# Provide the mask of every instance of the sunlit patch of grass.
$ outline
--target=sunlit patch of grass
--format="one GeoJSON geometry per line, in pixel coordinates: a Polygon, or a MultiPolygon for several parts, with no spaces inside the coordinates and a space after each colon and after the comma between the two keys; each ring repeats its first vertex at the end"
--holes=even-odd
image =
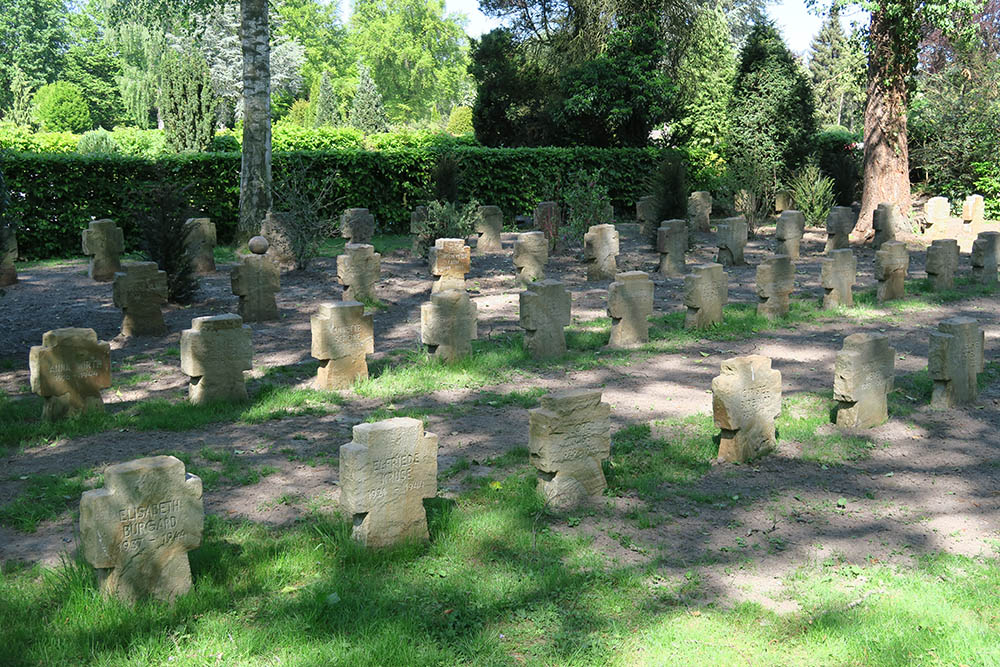
{"type": "Polygon", "coordinates": [[[216,264],[228,264],[237,263],[239,260],[239,256],[236,249],[231,246],[225,246],[217,245],[213,250],[213,254],[216,264]]]}
{"type": "Polygon", "coordinates": [[[203,485],[206,490],[216,489],[224,483],[233,486],[249,486],[257,483],[263,478],[275,473],[277,469],[271,466],[254,467],[243,461],[233,450],[204,447],[199,451],[199,455],[207,464],[191,463],[186,463],[187,471],[201,478],[203,485]]]}
{"type": "Polygon", "coordinates": [[[499,455],[488,458],[484,462],[485,465],[501,468],[505,468],[515,466],[527,464],[530,457],[530,452],[528,448],[523,446],[516,446],[499,455]]]}
{"type": "MultiPolygon", "coordinates": [[[[385,256],[402,249],[409,250],[412,246],[412,237],[404,234],[375,234],[372,239],[372,244],[376,252],[385,256]]],[[[345,239],[337,237],[328,237],[320,243],[318,256],[332,258],[343,253],[346,243],[345,239]]]]}
{"type": "Polygon", "coordinates": [[[825,464],[834,464],[866,458],[874,445],[868,438],[843,434],[831,422],[832,411],[836,404],[831,394],[797,393],[783,398],[781,414],[775,423],[779,440],[797,442],[801,447],[800,459],[825,464]]]}

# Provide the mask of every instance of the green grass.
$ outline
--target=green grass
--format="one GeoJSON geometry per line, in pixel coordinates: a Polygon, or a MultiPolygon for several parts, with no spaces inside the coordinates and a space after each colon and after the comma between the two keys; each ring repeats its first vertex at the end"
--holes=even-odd
{"type": "Polygon", "coordinates": [[[278,471],[275,467],[268,466],[254,467],[245,465],[233,450],[215,449],[203,446],[198,455],[208,463],[204,465],[186,463],[187,471],[200,477],[206,490],[212,490],[221,486],[225,483],[231,486],[248,486],[258,483],[261,479],[278,471]]]}
{"type": "MultiPolygon", "coordinates": [[[[395,234],[377,234],[373,236],[372,243],[376,252],[384,256],[401,249],[408,250],[412,247],[412,239],[411,235],[395,234]]],[[[331,258],[338,256],[342,253],[346,244],[345,239],[331,237],[324,240],[319,246],[319,256],[331,258]]]]}
{"type": "Polygon", "coordinates": [[[70,507],[77,503],[82,492],[91,486],[100,483],[101,476],[88,469],[83,469],[64,475],[31,475],[25,480],[25,488],[15,499],[0,508],[0,524],[24,532],[33,533],[41,522],[59,517],[70,507]]]}
{"type": "Polygon", "coordinates": [[[229,246],[221,246],[217,245],[213,250],[214,259],[217,264],[233,264],[239,262],[239,257],[236,248],[229,246]]]}
{"type": "Polygon", "coordinates": [[[836,404],[831,393],[824,395],[806,392],[784,397],[782,401],[782,412],[775,424],[779,441],[794,441],[801,445],[800,459],[823,464],[834,464],[866,458],[875,445],[869,438],[844,434],[831,423],[831,414],[836,404]]]}

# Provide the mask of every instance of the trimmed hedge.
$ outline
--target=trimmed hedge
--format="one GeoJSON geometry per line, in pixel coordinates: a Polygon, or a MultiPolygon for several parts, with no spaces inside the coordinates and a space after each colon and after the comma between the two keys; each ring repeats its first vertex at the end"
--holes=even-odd
{"type": "MultiPolygon", "coordinates": [[[[496,149],[458,146],[373,152],[356,150],[275,153],[272,162],[276,182],[287,168],[304,169],[320,183],[334,177],[333,195],[339,198],[339,208],[366,207],[373,211],[381,232],[408,233],[410,211],[432,193],[431,173],[439,155],[445,152],[454,155],[460,166],[460,193],[463,198],[476,197],[481,203],[499,205],[507,218],[530,213],[539,201],[555,196],[575,171],[601,169],[614,205],[630,208],[643,193],[645,180],[663,153],[657,149],[534,148],[496,149]]],[[[192,206],[215,221],[221,242],[232,241],[238,217],[240,155],[236,153],[187,154],[150,159],[124,156],[24,153],[0,154],[0,170],[5,174],[11,195],[9,217],[18,227],[19,250],[24,260],[80,255],[80,233],[91,219],[112,218],[123,227],[128,250],[140,245],[131,221],[122,218],[123,204],[136,187],[164,177],[181,186],[189,186],[192,206]]]]}

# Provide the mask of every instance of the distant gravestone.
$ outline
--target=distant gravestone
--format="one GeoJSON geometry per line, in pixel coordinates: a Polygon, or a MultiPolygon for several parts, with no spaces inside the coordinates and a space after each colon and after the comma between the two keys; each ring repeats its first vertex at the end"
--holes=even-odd
{"type": "Polygon", "coordinates": [[[710,231],[710,217],[712,210],[712,198],[710,193],[705,191],[694,191],[688,198],[687,212],[689,228],[692,231],[697,231],[706,232],[710,231]]]}
{"type": "Polygon", "coordinates": [[[940,321],[937,331],[931,333],[928,357],[928,371],[934,383],[930,407],[936,409],[943,409],[974,402],[978,396],[978,374],[984,370],[984,358],[985,336],[976,319],[957,317],[940,321]]]}
{"type": "Polygon", "coordinates": [[[562,222],[561,215],[561,210],[557,202],[550,201],[546,201],[538,204],[534,211],[533,218],[533,222],[535,230],[541,231],[544,235],[550,247],[554,249],[557,245],[560,226],[562,222]]]}
{"type": "Polygon", "coordinates": [[[718,249],[717,263],[725,267],[745,264],[744,251],[748,237],[748,229],[746,220],[740,216],[726,219],[717,224],[716,229],[718,249]]]}
{"type": "Polygon", "coordinates": [[[123,272],[117,273],[113,284],[113,304],[123,310],[124,316],[121,331],[126,337],[139,336],[157,336],[166,333],[166,327],[160,307],[166,303],[168,294],[167,277],[166,272],[160,270],[155,262],[140,262],[126,265],[123,272]]]}
{"type": "Polygon", "coordinates": [[[614,282],[608,286],[608,313],[612,321],[609,347],[619,349],[640,346],[648,342],[649,317],[653,310],[653,284],[647,273],[640,271],[631,271],[618,274],[614,282]]]}
{"type": "Polygon", "coordinates": [[[931,198],[925,203],[924,210],[925,217],[929,225],[946,223],[950,220],[950,204],[947,198],[938,196],[931,198]]]}
{"type": "Polygon", "coordinates": [[[590,226],[584,237],[584,254],[587,271],[587,281],[594,281],[613,280],[617,272],[616,259],[619,252],[619,235],[614,225],[608,224],[590,226]]]}
{"type": "Polygon", "coordinates": [[[103,219],[90,222],[87,230],[82,231],[82,246],[83,254],[91,257],[88,272],[89,277],[94,281],[107,282],[113,280],[117,272],[121,270],[120,255],[124,249],[124,238],[122,229],[116,226],[112,220],[103,219]]]}
{"type": "MultiPolygon", "coordinates": [[[[295,222],[292,214],[288,212],[277,212],[268,210],[260,228],[260,237],[266,239],[268,246],[265,251],[267,257],[281,269],[290,269],[296,267],[296,260],[292,238],[288,230],[294,228],[295,222]]],[[[257,254],[251,247],[251,253],[257,254]]]]}
{"type": "Polygon", "coordinates": [[[421,234],[427,224],[429,215],[427,206],[416,206],[411,214],[410,223],[410,233],[414,236],[411,251],[414,256],[423,256],[427,249],[421,239],[421,234]]]}
{"type": "Polygon", "coordinates": [[[464,239],[448,238],[438,238],[430,251],[429,259],[432,274],[438,278],[432,286],[432,293],[448,290],[466,290],[465,275],[471,270],[471,249],[466,245],[464,239]]]}
{"type": "Polygon", "coordinates": [[[215,273],[216,267],[214,256],[214,250],[217,244],[217,238],[216,227],[209,217],[188,219],[184,225],[186,254],[188,255],[194,274],[203,275],[215,273]]]}
{"type": "Polygon", "coordinates": [[[476,221],[475,231],[479,235],[476,246],[477,253],[493,253],[502,251],[501,233],[503,226],[503,217],[501,209],[497,206],[481,206],[476,221]]]}
{"type": "Polygon", "coordinates": [[[897,205],[892,203],[884,202],[879,204],[873,214],[873,223],[874,235],[873,246],[877,251],[885,242],[895,240],[895,229],[903,227],[903,216],[897,205]]]}
{"type": "Polygon", "coordinates": [[[231,283],[233,293],[239,297],[238,313],[246,323],[279,319],[275,296],[280,289],[280,271],[278,265],[264,254],[268,251],[269,243],[264,237],[253,237],[247,245],[254,254],[243,257],[241,264],[231,270],[231,283]]]}
{"type": "Polygon", "coordinates": [[[857,270],[857,260],[851,248],[843,248],[829,251],[826,257],[822,259],[821,272],[821,282],[824,292],[823,307],[828,309],[840,306],[853,306],[853,287],[856,282],[857,270]]]}
{"type": "Polygon", "coordinates": [[[17,273],[15,263],[18,257],[18,248],[15,228],[11,225],[6,225],[0,224],[0,287],[8,286],[17,282],[17,273]]]}
{"type": "Polygon", "coordinates": [[[933,241],[927,251],[925,269],[934,291],[941,291],[951,289],[954,285],[954,276],[958,267],[960,254],[957,239],[939,239],[933,241]]]}
{"type": "Polygon", "coordinates": [[[686,221],[678,219],[663,221],[658,229],[657,248],[660,257],[659,272],[665,277],[676,277],[684,275],[686,271],[685,260],[688,242],[688,229],[686,221]]]}
{"type": "Polygon", "coordinates": [[[982,195],[975,194],[967,197],[963,204],[962,218],[965,223],[973,225],[982,225],[985,220],[985,202],[982,195]]]}
{"type": "Polygon", "coordinates": [[[519,308],[520,324],[526,331],[524,342],[534,360],[542,360],[558,358],[567,352],[564,328],[571,323],[571,297],[562,282],[547,279],[533,283],[519,295],[519,308]]]}
{"type": "Polygon", "coordinates": [[[201,478],[186,472],[183,462],[172,456],[154,456],[112,466],[104,471],[105,487],[83,492],[80,503],[80,538],[83,556],[97,570],[100,590],[131,604],[147,597],[169,602],[190,590],[192,581],[187,553],[201,545],[204,520],[201,478]]]}
{"type": "Polygon", "coordinates": [[[757,314],[769,319],[777,319],[788,314],[790,307],[790,294],[794,290],[795,266],[787,255],[780,255],[764,260],[756,269],[756,290],[759,300],[757,307],[757,314]]]}
{"type": "Polygon", "coordinates": [[[799,259],[801,241],[804,235],[805,219],[804,214],[799,211],[791,210],[784,210],[779,216],[776,223],[776,231],[775,235],[778,242],[776,254],[789,256],[793,260],[799,259]]]}
{"type": "Polygon", "coordinates": [[[909,264],[909,254],[904,242],[897,241],[887,241],[875,254],[875,276],[878,282],[877,289],[877,299],[879,303],[905,297],[905,281],[909,264]]]}
{"type": "Polygon", "coordinates": [[[635,205],[636,211],[636,219],[640,227],[640,235],[645,240],[654,239],[659,225],[658,214],[658,210],[656,198],[652,196],[643,196],[638,199],[635,205]]]}
{"type": "Polygon", "coordinates": [[[343,253],[337,257],[337,270],[338,280],[344,288],[342,295],[345,301],[367,301],[376,299],[375,286],[381,275],[381,255],[376,253],[373,245],[348,243],[343,253]]]}
{"type": "Polygon", "coordinates": [[[200,405],[213,402],[240,403],[248,400],[244,372],[252,369],[252,333],[250,327],[245,325],[241,317],[234,314],[193,318],[190,329],[182,331],[180,342],[181,371],[190,378],[188,387],[189,403],[200,405]]]}
{"type": "Polygon", "coordinates": [[[977,282],[985,284],[992,284],[997,282],[998,276],[998,262],[1000,262],[1000,233],[991,231],[989,232],[981,232],[973,243],[971,256],[972,278],[977,282]]]}
{"type": "Polygon", "coordinates": [[[728,301],[728,278],[721,264],[705,264],[693,267],[692,273],[685,277],[684,304],[687,309],[685,319],[685,329],[702,329],[723,322],[723,308],[728,301]]]}
{"type": "Polygon", "coordinates": [[[746,462],[771,451],[776,447],[775,420],[781,413],[781,372],[771,369],[771,359],[758,354],[725,360],[721,366],[721,374],[712,380],[713,410],[715,425],[721,429],[719,458],[726,461],[740,463],[746,462]]]}
{"type": "Polygon", "coordinates": [[[842,349],[836,354],[834,386],[834,397],[837,402],[834,421],[838,426],[853,428],[870,428],[888,421],[887,394],[893,390],[895,349],[889,346],[888,336],[881,334],[857,333],[845,337],[842,349]]]}
{"type": "Polygon", "coordinates": [[[792,193],[786,190],[780,190],[775,193],[775,212],[779,214],[792,209],[793,205],[793,198],[792,193]]]}
{"type": "Polygon", "coordinates": [[[431,302],[421,304],[421,341],[426,347],[429,354],[445,361],[455,360],[471,354],[471,341],[477,338],[477,308],[464,290],[447,290],[431,294],[431,302]]]}
{"type": "Polygon", "coordinates": [[[514,244],[513,255],[513,260],[516,270],[516,279],[519,285],[526,287],[544,278],[545,266],[548,260],[548,244],[542,232],[528,232],[519,234],[514,244]]]}
{"type": "Polygon", "coordinates": [[[356,380],[369,378],[366,355],[374,352],[373,315],[365,315],[363,304],[355,301],[344,301],[337,303],[320,303],[318,314],[311,316],[311,356],[319,360],[315,387],[320,390],[348,389],[356,380]]]}
{"type": "Polygon", "coordinates": [[[81,328],[64,328],[44,332],[42,346],[31,346],[29,357],[30,385],[33,392],[45,399],[42,416],[44,420],[52,421],[90,412],[104,412],[101,390],[110,387],[110,343],[98,341],[96,333],[93,329],[81,328]]]}
{"type": "Polygon", "coordinates": [[[588,499],[600,494],[607,486],[601,463],[610,456],[610,406],[602,401],[601,390],[578,389],[542,396],[540,407],[529,410],[529,442],[530,460],[539,472],[538,489],[551,506],[559,510],[571,509],[588,499]]]}
{"type": "Polygon", "coordinates": [[[358,244],[370,244],[374,233],[375,221],[374,217],[367,208],[351,208],[343,212],[340,219],[340,229],[342,237],[346,239],[347,243],[358,244]]]}
{"type": "Polygon", "coordinates": [[[345,512],[353,518],[352,538],[368,547],[384,547],[411,540],[427,540],[429,536],[423,499],[437,496],[437,471],[438,437],[432,433],[425,433],[422,421],[411,418],[393,418],[377,422],[358,424],[353,427],[353,441],[340,447],[339,453],[341,504],[345,512]]]}
{"type": "Polygon", "coordinates": [[[831,209],[826,221],[827,237],[825,252],[829,254],[833,250],[849,248],[850,242],[849,237],[855,226],[857,217],[853,209],[849,207],[836,206],[831,209]]]}

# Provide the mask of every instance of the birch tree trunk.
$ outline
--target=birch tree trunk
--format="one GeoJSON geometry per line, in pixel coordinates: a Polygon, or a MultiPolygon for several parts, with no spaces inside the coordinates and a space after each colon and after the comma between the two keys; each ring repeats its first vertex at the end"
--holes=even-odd
{"type": "Polygon", "coordinates": [[[243,134],[240,188],[240,209],[237,241],[242,243],[259,233],[261,223],[272,203],[271,180],[270,52],[269,47],[268,0],[241,0],[241,43],[243,60],[243,134]]]}

